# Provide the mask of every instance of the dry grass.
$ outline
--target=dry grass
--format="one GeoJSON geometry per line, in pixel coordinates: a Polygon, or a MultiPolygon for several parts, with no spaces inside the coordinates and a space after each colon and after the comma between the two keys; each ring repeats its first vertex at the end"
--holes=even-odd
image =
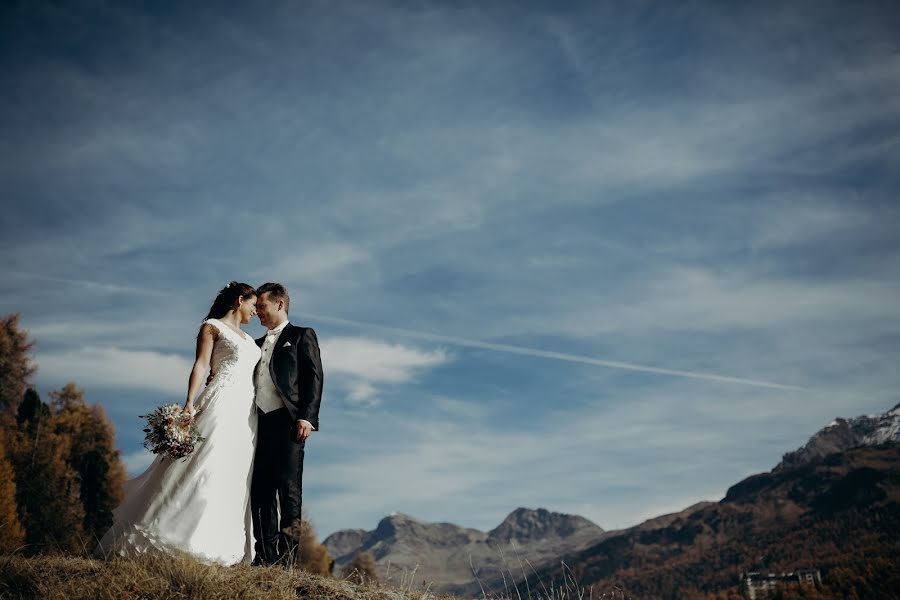
{"type": "Polygon", "coordinates": [[[203,565],[187,557],[155,555],[134,559],[97,560],[70,556],[41,556],[29,558],[17,555],[0,556],[0,598],[143,600],[156,599],[260,599],[270,600],[298,598],[340,600],[443,600],[438,596],[425,592],[372,585],[358,585],[345,580],[316,576],[297,570],[286,571],[280,568],[240,566],[226,567],[203,565]]]}
{"type": "Polygon", "coordinates": [[[488,592],[479,578],[475,577],[481,590],[481,600],[632,600],[631,596],[626,595],[625,591],[614,585],[611,590],[602,591],[594,586],[587,587],[580,584],[573,571],[562,561],[562,579],[548,584],[542,580],[532,564],[526,559],[517,558],[517,563],[513,567],[501,551],[500,555],[504,565],[502,576],[503,591],[499,592],[488,592]],[[533,576],[529,577],[526,566],[533,576]]]}
{"type": "MultiPolygon", "coordinates": [[[[286,570],[276,567],[252,567],[245,565],[228,567],[204,565],[185,555],[148,554],[138,559],[120,559],[99,560],[77,556],[53,555],[30,557],[14,554],[0,556],[0,598],[64,600],[246,599],[277,600],[281,599],[366,600],[459,600],[452,596],[431,593],[428,588],[414,589],[415,572],[401,577],[400,588],[373,583],[359,584],[347,580],[313,575],[301,570],[286,570]]],[[[514,573],[510,570],[508,579],[504,577],[504,589],[498,593],[481,590],[479,600],[615,600],[631,598],[618,589],[601,593],[597,589],[580,587],[569,571],[563,586],[546,586],[541,581],[516,585],[514,573]]]]}

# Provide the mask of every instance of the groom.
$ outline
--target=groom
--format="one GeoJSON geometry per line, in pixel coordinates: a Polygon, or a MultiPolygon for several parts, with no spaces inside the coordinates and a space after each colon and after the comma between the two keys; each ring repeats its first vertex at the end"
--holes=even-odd
{"type": "Polygon", "coordinates": [[[317,338],[313,329],[293,325],[288,321],[289,297],[287,290],[279,283],[266,283],[257,289],[257,314],[261,323],[269,331],[255,342],[263,351],[254,375],[256,392],[255,399],[258,416],[257,442],[251,485],[251,506],[256,555],[252,564],[261,565],[281,564],[289,567],[298,557],[300,540],[303,464],[306,440],[319,426],[318,415],[322,392],[323,374],[317,338]]]}

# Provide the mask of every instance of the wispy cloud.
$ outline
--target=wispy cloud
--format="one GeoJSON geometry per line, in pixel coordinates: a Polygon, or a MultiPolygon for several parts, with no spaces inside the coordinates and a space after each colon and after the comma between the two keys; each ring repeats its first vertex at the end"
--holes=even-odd
{"type": "Polygon", "coordinates": [[[738,271],[720,272],[696,267],[665,270],[632,287],[630,303],[615,302],[614,306],[599,306],[594,309],[571,311],[562,327],[571,333],[594,334],[624,330],[661,331],[671,330],[720,331],[727,329],[747,329],[774,328],[789,323],[794,325],[829,322],[838,319],[893,319],[896,315],[894,300],[900,292],[900,286],[890,281],[864,280],[848,285],[842,282],[805,281],[776,277],[758,277],[738,271]]]}
{"type": "Polygon", "coordinates": [[[85,347],[72,351],[40,353],[36,356],[42,379],[55,383],[77,381],[79,385],[99,388],[108,387],[147,389],[175,395],[184,395],[193,361],[183,356],[149,351],[137,351],[111,347],[85,347]]]}
{"type": "MultiPolygon", "coordinates": [[[[852,236],[864,231],[877,231],[880,225],[876,221],[879,217],[871,211],[864,210],[857,204],[858,198],[855,192],[847,192],[847,197],[836,199],[827,191],[800,190],[792,194],[784,194],[783,200],[768,200],[772,208],[759,216],[757,227],[751,243],[755,249],[788,248],[818,242],[824,242],[845,236],[852,236]]],[[[890,208],[880,218],[897,219],[898,215],[890,208]]]]}
{"type": "Polygon", "coordinates": [[[339,277],[342,272],[357,265],[363,265],[371,259],[368,253],[354,245],[343,243],[310,244],[306,250],[299,253],[295,253],[283,247],[277,242],[273,242],[272,247],[273,253],[280,256],[274,260],[272,265],[265,266],[259,279],[303,282],[311,279],[339,277]]]}
{"type": "Polygon", "coordinates": [[[168,292],[161,290],[157,290],[129,285],[122,285],[110,283],[105,283],[86,279],[50,276],[39,273],[29,272],[10,271],[8,274],[15,277],[44,282],[62,283],[87,288],[96,293],[122,293],[146,295],[165,296],[168,292]]]}
{"type": "Polygon", "coordinates": [[[377,391],[375,386],[383,384],[396,385],[410,382],[416,377],[452,360],[449,353],[442,349],[428,350],[366,338],[338,337],[323,339],[321,343],[321,351],[329,376],[334,377],[338,387],[347,390],[346,400],[353,405],[371,406],[377,403],[377,391]]]}

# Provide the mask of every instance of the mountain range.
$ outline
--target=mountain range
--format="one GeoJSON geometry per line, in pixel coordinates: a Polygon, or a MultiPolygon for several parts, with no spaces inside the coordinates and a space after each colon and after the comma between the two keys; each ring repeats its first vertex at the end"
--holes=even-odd
{"type": "Polygon", "coordinates": [[[386,573],[389,565],[396,582],[409,577],[428,582],[433,590],[440,592],[459,592],[469,584],[474,584],[473,565],[481,569],[502,567],[505,559],[523,555],[532,561],[542,562],[568,552],[580,550],[602,538],[604,530],[583,517],[551,512],[543,509],[533,510],[519,508],[509,514],[503,522],[489,532],[485,532],[448,523],[428,523],[404,514],[396,513],[382,519],[374,530],[342,530],[326,538],[323,543],[335,559],[337,566],[344,567],[357,552],[369,552],[386,573]]]}
{"type": "Polygon", "coordinates": [[[900,404],[881,415],[839,418],[812,436],[804,446],[787,454],[772,471],[752,476],[732,486],[720,502],[701,502],[679,512],[652,519],[625,530],[607,531],[579,516],[519,508],[489,533],[445,523],[427,523],[399,513],[383,518],[374,531],[342,530],[323,541],[341,567],[358,552],[370,552],[391,582],[428,581],[432,590],[468,597],[505,593],[514,582],[521,591],[537,583],[560,586],[572,581],[601,590],[624,590],[638,598],[716,598],[736,588],[740,571],[756,570],[788,571],[805,567],[820,568],[828,585],[866,589],[865,598],[900,597],[900,434],[900,404]]]}

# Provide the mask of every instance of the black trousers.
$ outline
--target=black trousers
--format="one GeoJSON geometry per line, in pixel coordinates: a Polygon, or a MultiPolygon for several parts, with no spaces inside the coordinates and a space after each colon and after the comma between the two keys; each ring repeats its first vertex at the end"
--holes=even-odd
{"type": "Polygon", "coordinates": [[[305,452],[305,442],[297,443],[295,439],[295,423],[286,407],[267,413],[258,410],[257,443],[251,485],[251,506],[255,543],[256,561],[268,564],[295,559],[299,548],[301,521],[303,463],[305,452]],[[280,508],[280,522],[278,517],[280,508]]]}

